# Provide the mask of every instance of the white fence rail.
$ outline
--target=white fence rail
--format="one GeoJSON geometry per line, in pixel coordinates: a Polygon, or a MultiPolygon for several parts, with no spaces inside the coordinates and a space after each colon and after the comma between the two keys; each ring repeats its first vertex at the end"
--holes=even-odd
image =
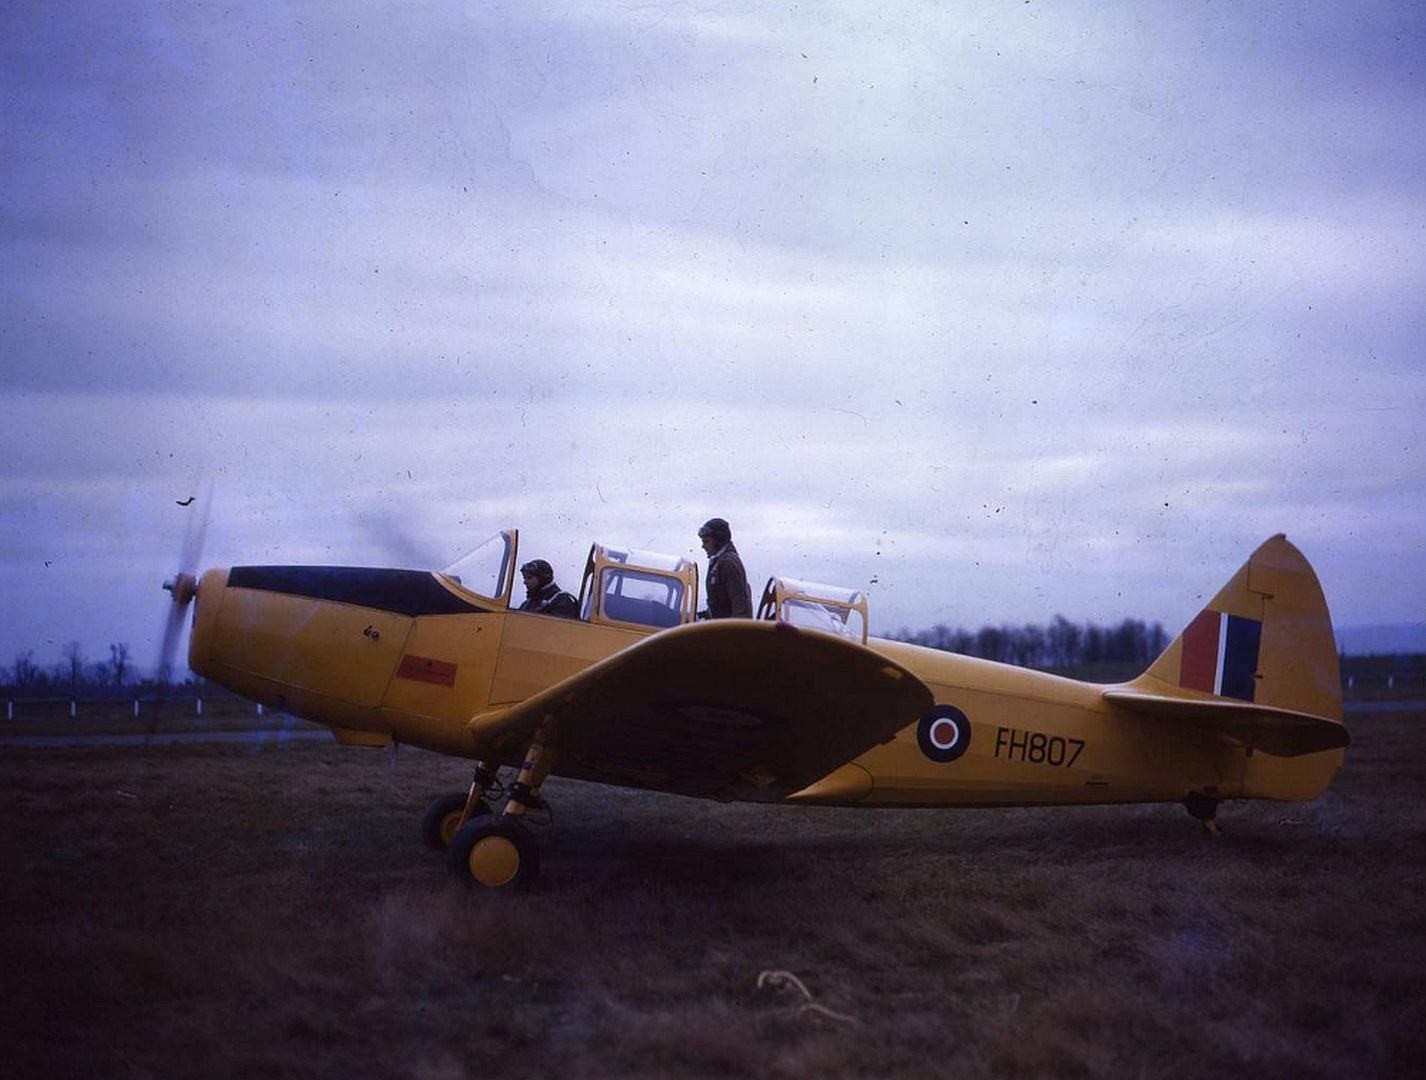
{"type": "Polygon", "coordinates": [[[206,698],[202,695],[139,695],[135,696],[90,698],[80,697],[6,698],[6,720],[12,722],[18,719],[53,719],[66,713],[72,721],[94,715],[112,717],[121,710],[128,711],[133,718],[138,718],[145,712],[161,711],[167,714],[203,717],[206,699],[210,706],[232,715],[265,715],[264,705],[240,698],[227,696],[206,698]]]}

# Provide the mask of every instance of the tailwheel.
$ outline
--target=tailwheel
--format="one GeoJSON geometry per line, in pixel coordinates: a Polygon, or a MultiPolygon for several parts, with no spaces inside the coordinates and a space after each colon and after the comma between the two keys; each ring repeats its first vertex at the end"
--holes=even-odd
{"type": "MultiPolygon", "coordinates": [[[[468,797],[467,792],[451,792],[436,799],[426,811],[421,827],[422,838],[427,846],[436,851],[444,852],[448,849],[452,839],[464,820],[468,797]]],[[[478,799],[471,813],[471,819],[489,815],[491,811],[484,799],[478,799]]]]}
{"type": "Polygon", "coordinates": [[[528,886],[536,879],[539,868],[539,847],[527,828],[509,815],[494,818],[486,817],[470,820],[455,833],[447,849],[447,868],[453,877],[494,888],[528,886]]]}
{"type": "Polygon", "coordinates": [[[1218,839],[1223,835],[1216,822],[1216,814],[1219,804],[1219,799],[1199,792],[1190,792],[1183,800],[1183,804],[1190,815],[1197,819],[1210,837],[1218,839]]]}

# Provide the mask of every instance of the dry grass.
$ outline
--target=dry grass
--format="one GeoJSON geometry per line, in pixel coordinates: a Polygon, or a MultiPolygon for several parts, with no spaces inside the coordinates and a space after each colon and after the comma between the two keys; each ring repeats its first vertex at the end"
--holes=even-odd
{"type": "Polygon", "coordinates": [[[20,1077],[461,1076],[551,1071],[562,1076],[1032,1076],[1319,1077],[1416,1075],[1426,1054],[1426,714],[1377,714],[1356,720],[1348,763],[1327,795],[1311,805],[1233,804],[1220,815],[1228,838],[1213,845],[1178,807],[912,813],[725,806],[554,781],[547,789],[560,816],[545,838],[545,881],[531,894],[513,897],[453,889],[414,833],[426,800],[464,782],[464,764],[408,750],[393,767],[387,755],[309,743],[261,753],[230,746],[141,749],[4,750],[0,898],[6,926],[0,953],[0,1075],[20,1077]],[[790,971],[805,985],[758,986],[766,970],[790,971]]]}

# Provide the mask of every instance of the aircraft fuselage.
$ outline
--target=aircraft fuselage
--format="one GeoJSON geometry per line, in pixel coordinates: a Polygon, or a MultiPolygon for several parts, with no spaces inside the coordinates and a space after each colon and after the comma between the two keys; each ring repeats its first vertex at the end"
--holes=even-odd
{"type": "MultiPolygon", "coordinates": [[[[472,718],[519,703],[656,632],[485,607],[435,575],[404,571],[307,571],[295,567],[210,570],[201,580],[189,658],[192,670],[271,708],[329,725],[343,740],[377,745],[393,741],[469,758],[516,765],[511,753],[480,744],[472,729],[472,718]]],[[[1269,796],[1311,797],[1329,780],[1342,754],[1322,754],[1317,769],[1283,771],[1281,760],[1253,754],[1215,732],[1135,714],[1103,700],[1104,687],[898,642],[870,639],[868,647],[912,671],[932,690],[938,714],[912,724],[790,799],[834,806],[972,806],[1177,801],[1188,791],[1209,791],[1222,798],[1269,796]]],[[[571,774],[556,760],[554,774],[571,774]]]]}

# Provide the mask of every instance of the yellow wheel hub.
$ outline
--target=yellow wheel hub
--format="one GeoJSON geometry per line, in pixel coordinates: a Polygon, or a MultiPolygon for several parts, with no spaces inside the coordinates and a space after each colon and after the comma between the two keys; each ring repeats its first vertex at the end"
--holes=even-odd
{"type": "Polygon", "coordinates": [[[509,839],[502,836],[489,836],[481,839],[473,846],[468,859],[471,874],[480,884],[491,887],[499,887],[509,884],[519,872],[521,859],[517,846],[509,839]]]}
{"type": "Polygon", "coordinates": [[[442,845],[448,847],[461,822],[462,811],[455,811],[442,818],[439,825],[439,834],[442,845]]]}

